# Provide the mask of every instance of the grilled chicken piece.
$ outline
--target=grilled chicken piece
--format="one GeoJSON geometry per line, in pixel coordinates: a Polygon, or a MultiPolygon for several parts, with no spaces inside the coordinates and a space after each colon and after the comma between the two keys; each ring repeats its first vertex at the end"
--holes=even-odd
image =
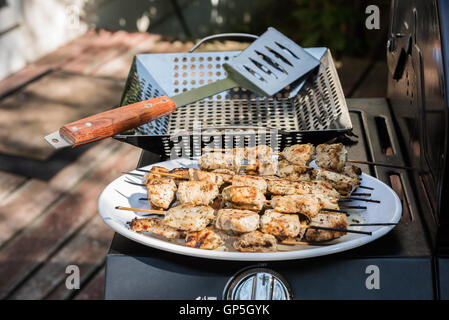
{"type": "Polygon", "coordinates": [[[305,181],[295,182],[283,179],[278,180],[274,180],[268,181],[268,191],[275,195],[289,195],[296,194],[303,195],[310,194],[319,195],[324,197],[335,198],[340,198],[340,194],[328,183],[324,181],[305,181]]]}
{"type": "Polygon", "coordinates": [[[172,178],[175,182],[178,186],[181,181],[189,180],[190,176],[189,175],[189,170],[186,168],[176,168],[169,171],[170,174],[174,174],[183,178],[172,178]]]}
{"type": "Polygon", "coordinates": [[[243,156],[244,159],[250,161],[254,161],[258,159],[265,160],[271,159],[272,157],[273,151],[270,146],[264,145],[258,145],[260,146],[248,147],[238,147],[231,149],[233,154],[236,155],[243,156]]]}
{"type": "Polygon", "coordinates": [[[271,181],[274,181],[285,180],[285,179],[278,177],[280,176],[273,175],[270,175],[262,177],[267,181],[267,183],[271,181]]]}
{"type": "Polygon", "coordinates": [[[210,183],[203,181],[183,181],[179,183],[177,194],[177,198],[180,203],[189,203],[195,205],[209,205],[219,194],[219,190],[217,184],[210,183]]]}
{"type": "Polygon", "coordinates": [[[317,169],[317,175],[316,179],[321,180],[327,182],[332,185],[333,188],[339,192],[342,197],[348,197],[354,190],[358,188],[359,184],[359,178],[353,178],[343,174],[337,172],[324,169],[317,169]]]}
{"type": "Polygon", "coordinates": [[[206,228],[199,231],[186,233],[188,234],[185,239],[187,247],[204,249],[208,250],[212,250],[216,249],[224,244],[225,242],[220,234],[216,232],[211,228],[206,228]]]}
{"type": "Polygon", "coordinates": [[[327,211],[324,209],[331,209],[340,210],[340,209],[337,198],[332,198],[325,196],[318,196],[319,201],[321,202],[322,206],[323,207],[322,212],[327,211]]]}
{"type": "Polygon", "coordinates": [[[316,147],[316,156],[315,161],[317,165],[321,168],[325,169],[334,170],[340,172],[342,171],[345,165],[347,158],[347,150],[341,142],[336,144],[321,144],[316,147]]]}
{"type": "Polygon", "coordinates": [[[214,152],[208,153],[202,155],[198,161],[198,165],[202,170],[211,171],[217,169],[228,169],[237,172],[240,170],[241,164],[243,160],[243,154],[224,153],[218,152],[214,152]]]}
{"type": "Polygon", "coordinates": [[[300,223],[299,216],[295,214],[286,214],[278,212],[274,210],[269,209],[261,216],[260,221],[260,229],[263,233],[267,233],[275,236],[282,237],[296,237],[300,232],[300,223]]]}
{"type": "Polygon", "coordinates": [[[231,183],[232,179],[232,178],[235,174],[235,172],[228,169],[215,169],[210,172],[212,172],[221,175],[225,183],[231,183]]]}
{"type": "Polygon", "coordinates": [[[324,204],[317,196],[312,194],[301,195],[293,194],[295,195],[275,196],[272,198],[270,203],[273,209],[281,213],[300,214],[305,216],[310,219],[318,215],[322,209],[324,204]]]}
{"type": "Polygon", "coordinates": [[[278,176],[282,177],[291,181],[307,181],[314,180],[316,175],[316,171],[313,167],[298,165],[293,164],[286,160],[280,160],[278,167],[278,176]]]}
{"type": "Polygon", "coordinates": [[[175,198],[176,190],[177,192],[177,187],[173,179],[162,178],[161,177],[157,178],[150,179],[147,184],[147,188],[148,200],[150,204],[167,210],[175,198]]]}
{"type": "Polygon", "coordinates": [[[189,168],[188,170],[189,172],[190,180],[197,181],[201,181],[209,183],[216,184],[218,188],[219,187],[223,185],[224,183],[223,175],[218,173],[210,172],[202,170],[195,169],[193,168],[189,168]]]}
{"type": "Polygon", "coordinates": [[[266,180],[262,177],[257,176],[239,175],[234,175],[232,179],[232,185],[235,186],[246,186],[255,187],[257,188],[265,194],[267,191],[267,184],[266,180]]]}
{"type": "Polygon", "coordinates": [[[216,220],[215,225],[217,229],[228,231],[227,230],[238,232],[249,232],[257,230],[259,226],[259,221],[260,217],[258,213],[253,211],[248,210],[226,209],[222,209],[218,211],[216,220]]]}
{"type": "Polygon", "coordinates": [[[233,242],[233,247],[237,250],[243,252],[272,252],[277,250],[277,243],[276,238],[272,235],[263,233],[259,231],[252,231],[254,232],[245,233],[239,237],[240,238],[233,242]]]}
{"type": "Polygon", "coordinates": [[[278,170],[278,162],[276,161],[272,161],[271,158],[268,162],[268,160],[257,160],[254,162],[249,162],[245,168],[245,173],[249,175],[269,176],[277,174],[278,170]]]}
{"type": "MultiPolygon", "coordinates": [[[[311,226],[317,226],[333,228],[347,229],[348,225],[347,219],[346,215],[338,213],[321,213],[312,219],[310,223],[311,226]]],[[[328,241],[345,235],[346,233],[342,232],[322,230],[307,229],[303,238],[304,240],[312,242],[328,241]]]]}
{"type": "Polygon", "coordinates": [[[162,236],[169,239],[180,238],[184,237],[184,232],[171,227],[164,224],[162,218],[135,218],[129,223],[130,229],[139,232],[147,232],[149,231],[162,236]]]}
{"type": "Polygon", "coordinates": [[[352,178],[360,179],[360,175],[362,174],[362,170],[358,167],[354,165],[348,165],[344,167],[342,173],[352,178]]]}
{"type": "Polygon", "coordinates": [[[162,179],[173,180],[171,179],[154,173],[169,173],[169,170],[163,167],[157,166],[153,166],[150,170],[145,176],[145,180],[144,183],[147,184],[151,182],[151,180],[156,179],[162,179]]]}
{"type": "Polygon", "coordinates": [[[222,194],[223,200],[230,204],[232,208],[237,209],[250,210],[255,211],[259,211],[263,209],[264,203],[266,199],[263,193],[259,189],[255,187],[243,186],[229,186],[222,190],[222,194]]]}
{"type": "Polygon", "coordinates": [[[245,152],[244,153],[245,159],[249,161],[249,162],[253,162],[257,160],[271,161],[272,157],[273,151],[270,146],[264,145],[260,145],[258,146],[245,148],[245,152]]]}
{"type": "Polygon", "coordinates": [[[315,154],[315,147],[311,144],[297,144],[286,148],[281,152],[281,156],[289,162],[296,165],[303,166],[308,166],[311,161],[312,161],[315,154]]]}
{"type": "Polygon", "coordinates": [[[167,226],[177,229],[187,231],[199,231],[203,229],[215,218],[214,213],[214,209],[208,206],[197,206],[190,204],[186,203],[174,207],[169,209],[166,213],[163,219],[163,223],[167,226]]]}

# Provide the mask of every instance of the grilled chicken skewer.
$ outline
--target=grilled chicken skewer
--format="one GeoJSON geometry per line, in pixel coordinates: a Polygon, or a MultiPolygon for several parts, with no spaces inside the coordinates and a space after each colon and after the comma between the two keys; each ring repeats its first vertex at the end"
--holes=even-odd
{"type": "Polygon", "coordinates": [[[214,250],[225,244],[223,236],[218,232],[212,228],[209,227],[199,231],[187,233],[185,240],[185,244],[187,247],[203,249],[210,250],[214,250]]]}
{"type": "Polygon", "coordinates": [[[258,213],[253,211],[248,210],[228,209],[222,209],[218,211],[215,223],[215,228],[226,231],[232,231],[240,233],[245,232],[251,232],[257,230],[259,226],[260,217],[258,213]]]}
{"type": "Polygon", "coordinates": [[[268,209],[263,214],[260,219],[260,229],[262,232],[270,234],[279,237],[297,237],[300,233],[301,229],[299,216],[295,214],[287,214],[268,209]]]}
{"type": "Polygon", "coordinates": [[[168,226],[179,230],[188,231],[200,231],[207,227],[215,218],[214,209],[208,206],[199,206],[189,203],[185,203],[169,209],[166,213],[163,220],[164,224],[168,226]]]}
{"type": "Polygon", "coordinates": [[[277,175],[282,178],[293,181],[308,181],[316,179],[316,169],[312,167],[294,164],[287,160],[283,159],[278,162],[278,166],[277,175]]]}
{"type": "Polygon", "coordinates": [[[252,232],[244,233],[233,243],[233,247],[237,250],[243,252],[273,252],[277,251],[277,240],[273,235],[260,232],[261,231],[254,231],[252,232]]]}
{"type": "Polygon", "coordinates": [[[274,195],[290,195],[297,194],[301,195],[312,194],[320,196],[324,196],[337,199],[341,197],[339,193],[328,183],[323,181],[305,181],[295,182],[283,179],[273,180],[267,182],[269,192],[274,195]]]}
{"type": "Polygon", "coordinates": [[[271,158],[266,160],[256,160],[248,163],[247,165],[243,166],[246,174],[248,175],[259,176],[269,176],[277,174],[278,168],[278,163],[274,161],[273,162],[271,158]]]}
{"type": "Polygon", "coordinates": [[[380,203],[380,200],[364,199],[366,198],[349,197],[343,198],[330,184],[325,181],[303,181],[295,182],[283,179],[274,179],[269,181],[268,182],[268,190],[271,194],[276,195],[292,195],[297,194],[301,195],[310,194],[314,194],[318,196],[322,196],[325,198],[334,198],[339,200],[337,201],[351,201],[353,200],[380,203]]]}
{"type": "MultiPolygon", "coordinates": [[[[359,175],[361,174],[361,170],[354,166],[345,166],[347,152],[343,144],[321,144],[316,148],[311,144],[298,144],[284,149],[280,154],[283,159],[279,161],[277,171],[272,161],[267,162],[273,167],[266,175],[269,175],[274,173],[286,179],[295,181],[308,180],[323,180],[331,183],[333,187],[345,196],[347,196],[360,185],[359,175]],[[317,170],[308,166],[315,156],[316,164],[322,168],[317,170]]],[[[247,172],[258,172],[261,162],[250,164],[246,167],[247,172]]],[[[243,153],[242,148],[234,148],[232,153],[233,157],[243,153]]],[[[269,153],[270,148],[266,146],[266,151],[265,155],[269,153]]],[[[221,157],[219,153],[213,157],[221,157]]],[[[229,157],[231,153],[223,153],[229,157]]],[[[214,156],[207,156],[211,158],[214,156]]],[[[205,155],[211,155],[215,153],[205,155]]]]}
{"type": "Polygon", "coordinates": [[[192,181],[180,181],[176,195],[179,202],[183,204],[187,203],[195,205],[208,205],[212,203],[215,198],[219,196],[219,189],[216,184],[203,181],[192,181]]]}
{"type": "Polygon", "coordinates": [[[327,182],[336,190],[339,192],[342,197],[346,197],[350,196],[353,191],[359,187],[360,183],[359,178],[353,178],[344,174],[329,170],[323,169],[318,169],[316,172],[316,180],[319,180],[327,182]]]}
{"type": "Polygon", "coordinates": [[[235,153],[222,153],[215,152],[211,153],[206,153],[201,156],[198,160],[198,166],[203,170],[210,171],[218,169],[227,169],[235,172],[239,172],[240,170],[243,159],[243,154],[239,153],[233,154],[235,153]]]}
{"type": "Polygon", "coordinates": [[[284,150],[279,154],[282,158],[295,165],[302,166],[308,166],[310,162],[314,159],[315,153],[315,147],[311,144],[297,144],[289,147],[284,148],[284,150]]]}
{"type": "MultiPolygon", "coordinates": [[[[161,176],[160,173],[168,174],[168,170],[162,167],[154,166],[148,172],[148,174],[144,175],[143,174],[144,182],[142,185],[146,187],[147,191],[147,198],[149,203],[151,207],[161,208],[164,209],[168,209],[172,202],[174,201],[177,188],[175,181],[172,178],[161,176]]],[[[137,173],[132,175],[138,175],[137,173]]]]}
{"type": "Polygon", "coordinates": [[[270,204],[272,208],[278,212],[282,213],[295,214],[301,214],[308,218],[309,220],[315,217],[322,211],[334,212],[339,210],[338,204],[336,199],[326,199],[323,197],[319,197],[313,194],[301,195],[294,194],[294,195],[279,196],[275,196],[271,199],[270,204]]]}
{"type": "Polygon", "coordinates": [[[233,154],[240,155],[242,158],[242,160],[247,160],[252,161],[258,159],[262,160],[271,159],[272,154],[278,154],[272,150],[269,146],[265,145],[260,145],[253,147],[248,147],[228,149],[212,148],[202,148],[203,151],[219,152],[226,151],[232,151],[233,154]]]}
{"type": "Polygon", "coordinates": [[[331,240],[345,235],[345,233],[336,231],[328,230],[324,230],[314,229],[310,227],[320,227],[336,229],[347,229],[348,225],[347,219],[346,215],[337,213],[333,213],[329,214],[319,213],[316,217],[312,218],[312,219],[309,225],[309,228],[305,234],[301,239],[302,240],[313,242],[318,242],[331,240]]]}
{"type": "MultiPolygon", "coordinates": [[[[220,187],[224,182],[222,176],[232,177],[230,181],[234,186],[254,186],[260,189],[264,193],[269,192],[276,195],[301,194],[324,194],[329,197],[340,198],[341,196],[331,187],[331,183],[338,188],[340,192],[344,197],[348,197],[354,187],[353,185],[356,180],[332,171],[319,169],[315,170],[322,179],[327,181],[306,181],[294,182],[277,178],[260,177],[241,175],[231,175],[204,171],[190,168],[188,171],[191,178],[204,182],[213,183],[220,187]]],[[[147,187],[149,194],[150,203],[158,207],[166,209],[173,200],[176,187],[172,180],[168,179],[154,178],[151,181],[148,174],[147,182],[147,187]]],[[[183,195],[188,187],[193,187],[193,194],[189,194],[189,199],[179,198],[182,203],[193,202],[199,204],[210,204],[203,201],[212,201],[217,195],[217,190],[213,191],[211,197],[206,200],[201,200],[201,196],[202,192],[198,192],[202,183],[186,183],[177,182],[181,187],[181,192],[177,192],[183,195]],[[192,196],[199,200],[193,200],[192,196]]],[[[150,176],[167,175],[173,176],[173,174],[163,172],[159,169],[150,176]]],[[[363,196],[370,196],[370,194],[353,194],[363,196]]],[[[361,200],[357,198],[352,198],[355,200],[361,200]]],[[[181,177],[179,174],[175,177],[181,177]]]]}
{"type": "MultiPolygon", "coordinates": [[[[167,208],[174,199],[167,204],[160,201],[167,190],[175,194],[181,205],[167,210],[165,218],[155,218],[145,224],[134,222],[134,229],[153,228],[161,234],[166,231],[170,237],[179,237],[189,232],[186,241],[186,246],[210,249],[219,247],[223,242],[218,230],[244,233],[234,244],[234,248],[241,251],[270,251],[276,248],[276,238],[303,238],[308,241],[324,241],[338,237],[348,232],[359,232],[354,230],[347,230],[346,216],[329,213],[322,213],[322,209],[339,210],[337,199],[342,196],[331,186],[335,187],[344,195],[351,193],[353,188],[348,192],[350,182],[358,181],[357,166],[347,166],[342,168],[346,178],[342,179],[343,174],[324,169],[316,170],[307,166],[313,157],[315,151],[312,145],[304,145],[284,150],[278,174],[291,179],[296,174],[295,180],[309,180],[317,178],[323,181],[291,181],[274,177],[261,177],[236,175],[241,166],[241,159],[271,157],[272,152],[270,148],[247,150],[238,149],[230,156],[206,154],[200,160],[202,170],[190,169],[179,169],[176,173],[163,168],[156,168],[149,171],[145,181],[146,186],[152,188],[152,196],[167,208]],[[227,182],[233,184],[223,190],[223,199],[232,209],[222,209],[214,216],[214,210],[208,206],[219,194],[218,187],[227,182]],[[260,217],[257,212],[262,210],[266,201],[264,194],[268,191],[275,195],[270,202],[275,209],[269,209],[260,217]],[[312,222],[309,226],[299,219],[298,214],[304,215],[312,222]],[[215,228],[209,226],[212,221],[215,228]]],[[[263,161],[257,160],[252,164],[248,165],[246,171],[256,173],[263,161]]],[[[153,213],[162,214],[157,209],[153,213]]]]}
{"type": "Polygon", "coordinates": [[[254,211],[261,211],[264,205],[266,199],[262,191],[255,187],[247,186],[229,186],[224,188],[222,192],[222,197],[226,204],[235,209],[249,210],[254,211]]]}
{"type": "Polygon", "coordinates": [[[208,206],[197,206],[187,203],[173,207],[166,211],[154,210],[135,208],[130,208],[118,206],[116,209],[121,210],[143,212],[160,215],[163,215],[163,222],[165,226],[171,227],[177,230],[190,231],[199,231],[205,228],[209,223],[215,219],[214,209],[208,206]]]}
{"type": "Polygon", "coordinates": [[[183,237],[185,233],[184,232],[171,227],[167,226],[163,223],[163,219],[159,218],[134,218],[129,224],[130,229],[139,232],[147,232],[149,231],[162,236],[168,239],[174,239],[183,237]]]}
{"type": "Polygon", "coordinates": [[[238,175],[234,175],[231,180],[232,186],[240,186],[255,187],[260,190],[263,194],[266,194],[268,189],[268,185],[266,180],[262,177],[258,176],[238,175]]]}

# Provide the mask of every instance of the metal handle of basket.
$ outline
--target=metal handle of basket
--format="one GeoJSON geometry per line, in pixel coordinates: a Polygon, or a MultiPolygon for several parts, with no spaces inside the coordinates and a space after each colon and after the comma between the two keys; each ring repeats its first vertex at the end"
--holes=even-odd
{"type": "Polygon", "coordinates": [[[188,52],[191,53],[196,50],[199,46],[206,42],[214,39],[223,38],[248,38],[257,39],[258,37],[257,35],[242,33],[221,33],[223,34],[218,34],[209,36],[202,39],[193,46],[188,52]]]}

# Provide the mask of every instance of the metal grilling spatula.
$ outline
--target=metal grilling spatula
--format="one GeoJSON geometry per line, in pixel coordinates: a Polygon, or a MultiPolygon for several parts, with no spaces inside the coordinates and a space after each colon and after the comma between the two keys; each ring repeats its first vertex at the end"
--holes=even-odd
{"type": "Polygon", "coordinates": [[[242,87],[264,96],[272,96],[293,82],[303,77],[319,65],[320,61],[308,53],[302,48],[273,28],[269,28],[264,34],[257,39],[247,48],[238,55],[223,65],[228,74],[227,78],[193,89],[171,97],[164,96],[136,103],[97,114],[65,125],[55,132],[45,137],[46,141],[55,148],[60,148],[70,146],[77,146],[112,136],[172,113],[176,108],[236,87],[242,87]]]}

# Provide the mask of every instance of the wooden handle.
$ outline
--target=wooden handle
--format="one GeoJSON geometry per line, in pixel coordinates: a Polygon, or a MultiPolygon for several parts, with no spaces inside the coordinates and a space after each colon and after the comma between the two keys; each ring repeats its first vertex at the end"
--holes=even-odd
{"type": "Polygon", "coordinates": [[[60,134],[76,146],[106,138],[136,127],[164,116],[171,113],[175,110],[176,106],[175,102],[166,96],[160,97],[117,108],[88,117],[65,125],[60,128],[60,134]]]}

